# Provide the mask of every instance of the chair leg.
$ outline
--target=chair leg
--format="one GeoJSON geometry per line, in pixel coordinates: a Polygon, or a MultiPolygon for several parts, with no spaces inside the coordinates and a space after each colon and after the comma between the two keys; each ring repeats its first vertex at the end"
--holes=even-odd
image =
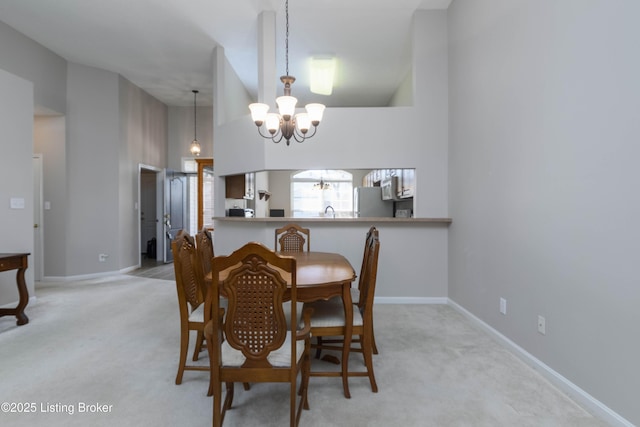
{"type": "Polygon", "coordinates": [[[199,357],[199,353],[201,352],[203,346],[204,338],[204,332],[202,331],[197,331],[197,335],[195,347],[192,361],[197,361],[199,357]]]}
{"type": "Polygon", "coordinates": [[[304,409],[309,410],[310,408],[308,400],[308,389],[311,369],[310,368],[310,358],[307,351],[307,356],[305,356],[305,360],[303,361],[302,374],[301,387],[302,391],[303,407],[304,409]]]}
{"type": "Polygon", "coordinates": [[[321,354],[321,347],[323,343],[321,335],[316,337],[316,343],[317,347],[315,357],[317,359],[319,359],[321,354]]]}
{"type": "Polygon", "coordinates": [[[361,340],[360,342],[365,364],[368,376],[370,381],[371,387],[373,392],[377,393],[378,389],[376,381],[374,376],[372,350],[373,351],[372,335],[373,337],[372,331],[365,331],[361,336],[361,340]]]}
{"type": "Polygon", "coordinates": [[[371,326],[371,334],[372,342],[373,354],[379,355],[377,354],[379,354],[375,339],[373,324],[371,326]]]}
{"type": "MultiPolygon", "coordinates": [[[[214,350],[213,345],[209,339],[206,342],[208,352],[209,360],[209,368],[210,366],[209,373],[210,371],[209,386],[207,396],[212,396],[214,393],[214,383],[215,381],[214,374],[217,370],[213,363],[213,359],[212,355],[214,350]]],[[[214,403],[215,405],[215,398],[214,403]]]]}
{"type": "Polygon", "coordinates": [[[209,388],[213,388],[213,427],[219,427],[222,425],[222,421],[221,400],[222,396],[221,383],[216,381],[216,384],[209,388]]]}
{"type": "Polygon", "coordinates": [[[231,408],[233,402],[234,394],[234,383],[232,382],[227,382],[226,385],[226,395],[223,410],[223,415],[226,410],[231,408]]]}
{"type": "Polygon", "coordinates": [[[180,348],[179,367],[175,382],[177,385],[181,384],[184,371],[185,370],[187,355],[189,340],[189,330],[185,327],[181,327],[180,348]]]}
{"type": "Polygon", "coordinates": [[[297,424],[297,412],[298,414],[297,408],[296,402],[297,404],[296,382],[294,378],[290,383],[290,427],[295,427],[297,424]]]}

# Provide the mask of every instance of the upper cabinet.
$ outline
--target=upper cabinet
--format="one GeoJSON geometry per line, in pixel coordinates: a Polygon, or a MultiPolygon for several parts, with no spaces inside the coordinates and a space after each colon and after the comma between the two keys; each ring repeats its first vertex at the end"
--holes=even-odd
{"type": "Polygon", "coordinates": [[[377,170],[372,170],[364,176],[362,185],[367,187],[376,186],[381,186],[384,181],[393,177],[397,177],[397,191],[395,197],[399,198],[412,198],[415,193],[415,169],[375,169],[377,170]]]}
{"type": "Polygon", "coordinates": [[[248,174],[234,175],[225,176],[225,197],[231,199],[248,199],[253,200],[255,191],[255,173],[246,173],[248,174]]]}

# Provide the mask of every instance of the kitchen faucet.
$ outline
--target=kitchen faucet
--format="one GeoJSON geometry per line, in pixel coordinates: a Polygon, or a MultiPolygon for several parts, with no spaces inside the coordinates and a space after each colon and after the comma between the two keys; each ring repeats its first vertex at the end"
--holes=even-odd
{"type": "Polygon", "coordinates": [[[333,214],[333,218],[335,218],[335,212],[334,208],[330,205],[328,205],[325,209],[324,213],[326,214],[329,209],[331,209],[333,214]]]}

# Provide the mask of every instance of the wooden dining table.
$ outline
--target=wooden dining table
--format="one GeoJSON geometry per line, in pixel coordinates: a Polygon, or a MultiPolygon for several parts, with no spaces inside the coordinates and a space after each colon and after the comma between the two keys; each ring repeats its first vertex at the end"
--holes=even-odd
{"type": "MultiPolygon", "coordinates": [[[[330,371],[326,372],[312,371],[310,376],[341,376],[345,397],[350,398],[348,383],[348,364],[351,341],[353,321],[353,306],[351,298],[351,284],[356,278],[355,270],[344,256],[337,253],[309,251],[311,252],[276,252],[280,255],[296,258],[296,277],[297,301],[302,302],[311,302],[319,300],[326,300],[338,296],[342,298],[345,311],[345,320],[346,324],[341,368],[340,372],[330,371]]],[[[205,283],[209,288],[212,278],[210,272],[205,278],[205,283]]],[[[286,280],[286,275],[282,275],[286,280]]]]}

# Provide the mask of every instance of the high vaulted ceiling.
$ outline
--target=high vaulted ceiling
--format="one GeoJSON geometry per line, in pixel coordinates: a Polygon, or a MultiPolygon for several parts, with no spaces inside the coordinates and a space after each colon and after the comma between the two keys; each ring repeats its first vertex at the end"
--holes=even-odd
{"type": "MultiPolygon", "coordinates": [[[[257,61],[258,14],[264,11],[276,11],[276,76],[284,75],[285,0],[0,0],[0,20],[71,62],[100,68],[118,73],[166,104],[173,106],[193,106],[192,89],[201,90],[197,105],[212,105],[212,49],[221,44],[230,63],[252,96],[257,99],[258,66],[257,61]]],[[[452,0],[289,0],[289,70],[297,78],[291,92],[303,102],[320,102],[333,107],[381,106],[386,104],[410,68],[410,33],[412,14],[419,9],[446,9],[452,0]],[[313,55],[335,55],[339,62],[333,94],[329,96],[311,94],[308,89],[308,59],[313,55]]],[[[278,95],[282,85],[278,82],[278,95]]]]}

